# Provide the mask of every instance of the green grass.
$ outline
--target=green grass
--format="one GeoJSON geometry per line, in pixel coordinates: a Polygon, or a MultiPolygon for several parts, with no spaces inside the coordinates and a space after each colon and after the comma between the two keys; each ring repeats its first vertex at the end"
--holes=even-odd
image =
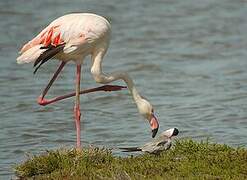
{"type": "Polygon", "coordinates": [[[86,149],[82,151],[72,150],[65,150],[47,151],[47,153],[37,156],[30,157],[22,164],[16,166],[15,169],[16,175],[22,179],[105,179],[185,179],[247,179],[247,150],[243,148],[233,148],[226,145],[214,144],[207,142],[197,142],[190,140],[181,140],[175,142],[171,150],[164,152],[159,155],[155,155],[145,154],[136,156],[120,157],[113,156],[110,150],[105,149],[93,148],[86,149]]]}

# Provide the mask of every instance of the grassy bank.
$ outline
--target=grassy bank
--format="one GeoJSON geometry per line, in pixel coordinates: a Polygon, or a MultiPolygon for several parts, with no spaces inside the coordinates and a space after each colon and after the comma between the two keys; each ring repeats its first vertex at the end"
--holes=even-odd
{"type": "Polygon", "coordinates": [[[25,179],[35,177],[35,179],[175,179],[179,178],[194,179],[247,179],[247,150],[243,148],[233,148],[226,145],[213,144],[206,142],[195,142],[191,140],[175,141],[173,148],[166,152],[161,153],[159,156],[146,154],[133,157],[116,157],[112,155],[111,150],[94,148],[79,152],[75,150],[64,150],[50,151],[42,155],[30,157],[26,162],[15,167],[16,175],[25,179]]]}

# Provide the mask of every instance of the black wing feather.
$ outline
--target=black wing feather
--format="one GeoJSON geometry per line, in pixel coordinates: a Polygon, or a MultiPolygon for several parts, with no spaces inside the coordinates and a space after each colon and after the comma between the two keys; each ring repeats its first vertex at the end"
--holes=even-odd
{"type": "Polygon", "coordinates": [[[63,50],[63,49],[65,46],[65,44],[61,44],[63,45],[54,46],[50,45],[46,47],[42,47],[39,49],[48,49],[42,53],[37,59],[35,62],[33,67],[36,67],[33,73],[35,74],[37,71],[41,66],[43,64],[53,57],[58,53],[63,50]]]}

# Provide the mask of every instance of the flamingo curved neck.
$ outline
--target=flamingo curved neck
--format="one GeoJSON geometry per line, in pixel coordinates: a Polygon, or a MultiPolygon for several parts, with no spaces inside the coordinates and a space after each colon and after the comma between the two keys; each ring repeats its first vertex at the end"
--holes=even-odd
{"type": "Polygon", "coordinates": [[[138,92],[135,86],[133,81],[129,76],[127,73],[124,73],[122,78],[120,79],[123,79],[126,83],[131,94],[132,94],[133,98],[136,103],[140,102],[140,101],[142,98],[138,92]]]}
{"type": "Polygon", "coordinates": [[[137,105],[142,99],[142,98],[138,92],[135,86],[133,81],[128,74],[129,73],[123,72],[115,72],[113,73],[108,76],[104,76],[107,77],[107,81],[109,81],[110,82],[115,80],[120,79],[124,80],[127,85],[128,88],[133,98],[137,105]]]}
{"type": "Polygon", "coordinates": [[[130,77],[127,72],[120,71],[111,73],[110,74],[106,74],[103,72],[102,71],[102,62],[105,51],[101,51],[92,55],[93,64],[91,68],[91,72],[94,77],[94,78],[96,81],[97,82],[105,84],[120,79],[124,80],[127,85],[130,92],[139,110],[140,110],[139,107],[140,107],[143,100],[143,99],[138,92],[135,86],[133,81],[130,77]]]}

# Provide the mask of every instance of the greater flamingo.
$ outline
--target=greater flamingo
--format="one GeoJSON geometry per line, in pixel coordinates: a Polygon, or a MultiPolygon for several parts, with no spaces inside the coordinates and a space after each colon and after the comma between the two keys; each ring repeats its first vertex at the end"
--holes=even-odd
{"type": "Polygon", "coordinates": [[[40,66],[51,58],[55,58],[61,61],[61,63],[48,84],[37,100],[38,104],[42,105],[46,105],[69,97],[76,96],[75,99],[74,114],[75,118],[77,141],[77,148],[81,148],[80,139],[80,118],[81,114],[80,109],[80,94],[98,91],[111,91],[120,90],[126,87],[120,86],[107,85],[96,88],[80,91],[81,66],[85,57],[91,54],[92,63],[91,72],[96,82],[106,84],[121,79],[125,82],[136,104],[140,114],[146,118],[150,124],[152,131],[152,137],[155,137],[159,126],[158,121],[154,114],[154,110],[151,103],[139,94],[130,76],[125,72],[114,72],[110,74],[106,74],[102,72],[102,64],[103,58],[108,48],[110,40],[111,28],[110,24],[105,18],[95,14],[87,13],[72,13],[58,18],[52,22],[34,38],[23,46],[20,52],[20,56],[16,59],[18,64],[34,62],[34,68],[35,66],[34,74],[38,70],[40,66]],[[75,93],[57,97],[49,100],[44,98],[53,83],[65,65],[69,61],[74,61],[76,64],[76,84],[75,93]]]}

